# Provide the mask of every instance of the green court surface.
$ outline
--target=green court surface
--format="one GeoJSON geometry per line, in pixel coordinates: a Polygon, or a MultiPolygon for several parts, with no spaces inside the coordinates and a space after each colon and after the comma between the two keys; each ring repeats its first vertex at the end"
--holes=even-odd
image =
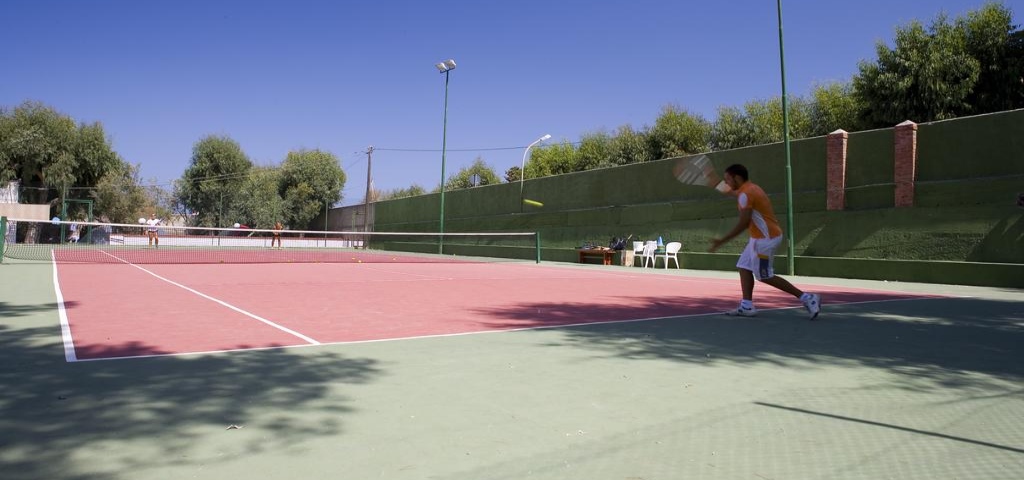
{"type": "MultiPolygon", "coordinates": [[[[798,309],[768,310],[755,319],[712,314],[642,321],[374,342],[72,363],[65,362],[52,264],[8,263],[0,266],[0,475],[4,480],[297,479],[569,479],[604,480],[725,479],[1024,479],[1024,296],[1020,290],[792,277],[794,283],[813,291],[815,284],[945,296],[828,306],[814,323],[798,309]]],[[[734,272],[643,271],[644,275],[735,278],[734,272]]],[[[548,265],[557,269],[623,269],[593,265],[548,265]]],[[[609,292],[629,292],[629,284],[609,284],[609,292]]]]}

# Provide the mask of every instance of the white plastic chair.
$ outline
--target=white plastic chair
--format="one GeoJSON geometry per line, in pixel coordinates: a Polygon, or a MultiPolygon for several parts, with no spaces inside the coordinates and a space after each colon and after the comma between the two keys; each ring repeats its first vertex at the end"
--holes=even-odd
{"type": "Polygon", "coordinates": [[[658,256],[658,258],[663,258],[665,265],[665,269],[667,269],[669,265],[669,260],[675,260],[676,266],[677,269],[681,268],[679,262],[677,255],[681,248],[681,242],[671,242],[667,244],[666,243],[664,253],[658,256]]]}
{"type": "Polygon", "coordinates": [[[644,244],[643,248],[642,257],[642,267],[646,268],[647,266],[648,258],[650,261],[652,269],[655,267],[656,259],[657,243],[654,241],[649,241],[644,244]]]}
{"type": "Polygon", "coordinates": [[[637,259],[642,259],[643,252],[644,242],[640,241],[632,241],[633,249],[633,265],[630,265],[634,267],[637,259]]]}

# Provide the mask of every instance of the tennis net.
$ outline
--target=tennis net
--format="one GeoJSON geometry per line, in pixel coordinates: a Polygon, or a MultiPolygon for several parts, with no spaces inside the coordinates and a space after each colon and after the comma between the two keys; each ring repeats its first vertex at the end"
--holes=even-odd
{"type": "Polygon", "coordinates": [[[155,229],[143,224],[53,221],[47,222],[13,219],[0,220],[6,232],[0,239],[3,258],[66,263],[129,263],[133,264],[202,263],[408,263],[527,261],[539,262],[540,244],[538,234],[531,232],[489,232],[467,233],[315,231],[256,229],[244,227],[234,228],[214,228],[159,225],[155,229]]]}

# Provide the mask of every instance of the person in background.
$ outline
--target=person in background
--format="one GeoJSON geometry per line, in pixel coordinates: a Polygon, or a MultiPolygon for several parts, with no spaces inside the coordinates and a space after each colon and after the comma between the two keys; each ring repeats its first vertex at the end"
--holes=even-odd
{"type": "Polygon", "coordinates": [[[150,219],[146,221],[146,229],[149,242],[149,246],[152,246],[158,248],[159,244],[159,236],[158,227],[162,221],[157,218],[155,213],[151,213],[150,219]]]}
{"type": "Polygon", "coordinates": [[[69,234],[68,241],[71,243],[77,243],[80,237],[79,230],[79,226],[76,221],[69,224],[69,234]]]}
{"type": "Polygon", "coordinates": [[[281,235],[283,228],[283,224],[279,221],[274,224],[272,235],[271,248],[275,248],[274,247],[276,241],[277,248],[282,248],[281,243],[281,235]]]}

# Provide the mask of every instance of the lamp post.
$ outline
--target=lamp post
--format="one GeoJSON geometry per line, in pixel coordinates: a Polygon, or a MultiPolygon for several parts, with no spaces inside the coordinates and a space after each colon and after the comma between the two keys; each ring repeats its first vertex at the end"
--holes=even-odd
{"type": "Polygon", "coordinates": [[[445,166],[446,144],[447,107],[448,97],[448,84],[450,71],[456,67],[456,63],[452,58],[435,65],[439,72],[445,75],[445,86],[443,128],[442,151],[441,173],[440,196],[439,241],[439,248],[438,253],[443,255],[444,233],[445,201],[445,166]]]}
{"type": "Polygon", "coordinates": [[[788,114],[788,104],[786,91],[783,28],[781,0],[777,0],[777,6],[779,41],[782,97],[782,106],[786,168],[786,192],[787,214],[787,258],[788,274],[795,275],[795,259],[794,220],[791,155],[788,114]]]}
{"type": "Polygon", "coordinates": [[[551,138],[551,134],[546,134],[541,137],[527,146],[524,152],[521,167],[520,175],[521,179],[520,184],[521,184],[520,191],[520,208],[522,208],[523,196],[523,188],[525,177],[525,162],[528,155],[529,150],[538,143],[542,142],[551,138]]]}

